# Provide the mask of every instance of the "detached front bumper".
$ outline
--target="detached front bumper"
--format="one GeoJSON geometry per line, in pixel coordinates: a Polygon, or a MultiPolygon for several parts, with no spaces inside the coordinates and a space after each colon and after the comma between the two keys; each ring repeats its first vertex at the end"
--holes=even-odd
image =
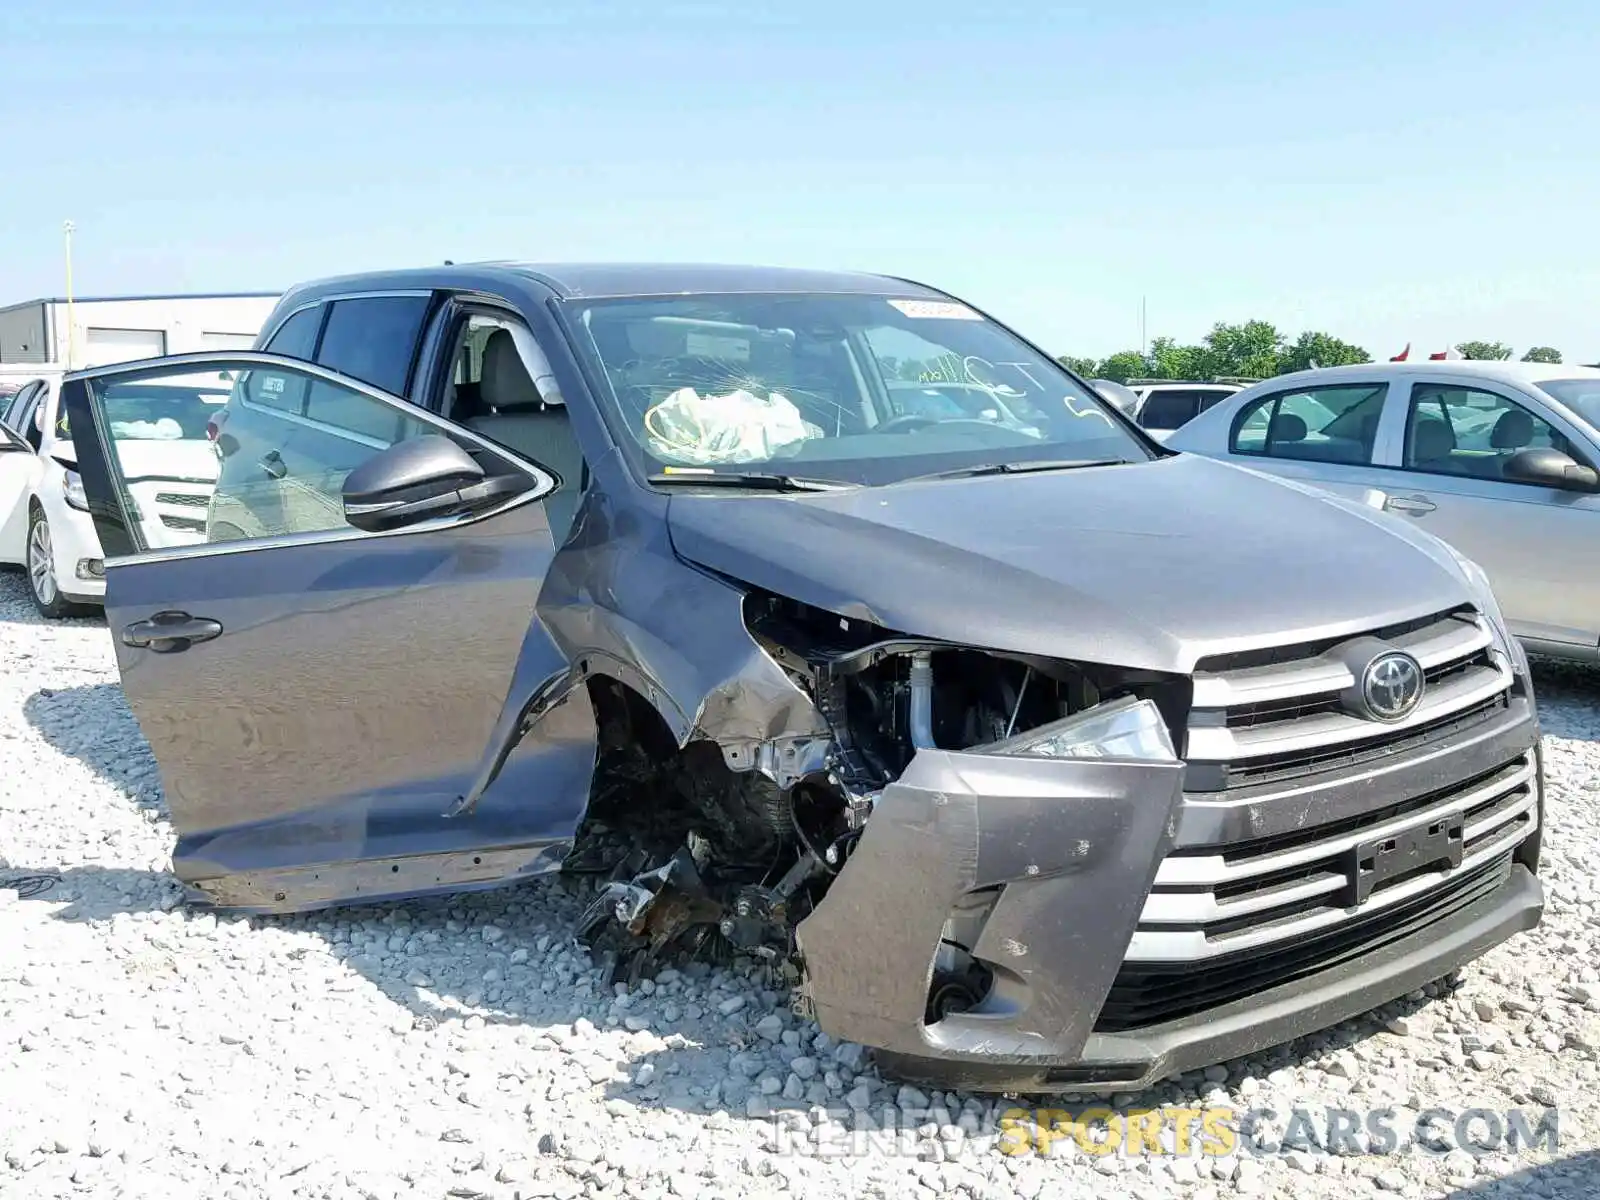
{"type": "MultiPolygon", "coordinates": [[[[1006,757],[924,750],[882,795],[854,853],[820,905],[797,929],[816,1020],[829,1035],[874,1047],[885,1070],[900,1078],[941,1087],[1004,1091],[1137,1090],[1171,1074],[1263,1050],[1370,1010],[1447,974],[1540,920],[1544,901],[1536,872],[1540,818],[1513,850],[1496,845],[1441,883],[1367,914],[1360,906],[1316,936],[1284,945],[1268,971],[1259,956],[1220,954],[1205,963],[1206,979],[1260,973],[1261,987],[1241,987],[1202,1009],[1143,1023],[1100,1019],[1132,968],[1155,974],[1196,964],[1125,963],[1166,857],[1205,849],[1225,826],[1248,827],[1259,837],[1297,823],[1342,828],[1357,800],[1370,809],[1468,784],[1516,754],[1538,759],[1531,713],[1509,713],[1496,727],[1433,753],[1332,779],[1309,802],[1305,792],[1239,803],[1223,814],[1201,798],[1183,795],[1183,764],[1006,757]],[[968,893],[997,888],[998,895],[971,953],[994,974],[994,986],[976,1009],[926,1021],[934,959],[948,918],[968,893]]],[[[1189,986],[1163,976],[1167,996],[1189,986]]]]}

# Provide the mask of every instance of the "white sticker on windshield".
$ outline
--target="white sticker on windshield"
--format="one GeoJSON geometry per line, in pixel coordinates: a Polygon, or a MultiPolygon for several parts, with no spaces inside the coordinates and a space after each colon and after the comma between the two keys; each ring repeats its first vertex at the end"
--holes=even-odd
{"type": "Polygon", "coordinates": [[[893,299],[888,302],[904,315],[915,319],[982,320],[980,315],[966,306],[956,302],[901,299],[893,299]]]}
{"type": "Polygon", "coordinates": [[[690,356],[732,361],[748,362],[750,357],[750,342],[746,339],[727,336],[688,332],[686,340],[686,354],[690,356]]]}

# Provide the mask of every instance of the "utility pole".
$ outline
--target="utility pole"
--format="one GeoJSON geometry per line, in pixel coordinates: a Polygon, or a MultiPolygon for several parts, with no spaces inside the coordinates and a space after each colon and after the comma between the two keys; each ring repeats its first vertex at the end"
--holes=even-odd
{"type": "Polygon", "coordinates": [[[1140,311],[1140,352],[1142,357],[1146,355],[1148,350],[1147,331],[1147,300],[1145,296],[1141,296],[1140,311]]]}
{"type": "Polygon", "coordinates": [[[65,365],[69,372],[73,369],[75,354],[75,326],[73,297],[72,238],[75,231],[75,222],[69,219],[64,222],[67,322],[68,326],[67,353],[65,365]]]}

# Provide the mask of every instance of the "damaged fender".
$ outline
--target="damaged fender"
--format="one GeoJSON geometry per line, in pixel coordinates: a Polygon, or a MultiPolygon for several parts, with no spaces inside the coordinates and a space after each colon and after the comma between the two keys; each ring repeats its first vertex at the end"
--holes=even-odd
{"type": "MultiPolygon", "coordinates": [[[[543,723],[580,695],[590,677],[611,677],[647,699],[681,748],[697,737],[717,742],[730,770],[760,772],[784,788],[822,767],[833,735],[810,699],[754,639],[744,621],[744,589],[679,560],[668,539],[665,521],[641,521],[631,510],[625,517],[607,491],[587,492],[567,543],[557,552],[535,608],[538,618],[525,641],[502,714],[473,788],[453,806],[452,813],[469,812],[498,778],[522,741],[541,737],[543,723]]],[[[581,806],[571,812],[574,833],[582,816],[581,806]]]]}

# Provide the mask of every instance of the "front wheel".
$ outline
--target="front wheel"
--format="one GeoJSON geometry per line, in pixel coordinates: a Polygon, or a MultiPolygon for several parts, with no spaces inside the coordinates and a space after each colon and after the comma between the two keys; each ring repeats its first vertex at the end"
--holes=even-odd
{"type": "Polygon", "coordinates": [[[39,507],[33,507],[30,512],[27,540],[26,566],[30,593],[37,609],[46,619],[55,620],[84,614],[87,610],[84,606],[71,602],[63,595],[56,575],[50,529],[44,513],[39,507]]]}

